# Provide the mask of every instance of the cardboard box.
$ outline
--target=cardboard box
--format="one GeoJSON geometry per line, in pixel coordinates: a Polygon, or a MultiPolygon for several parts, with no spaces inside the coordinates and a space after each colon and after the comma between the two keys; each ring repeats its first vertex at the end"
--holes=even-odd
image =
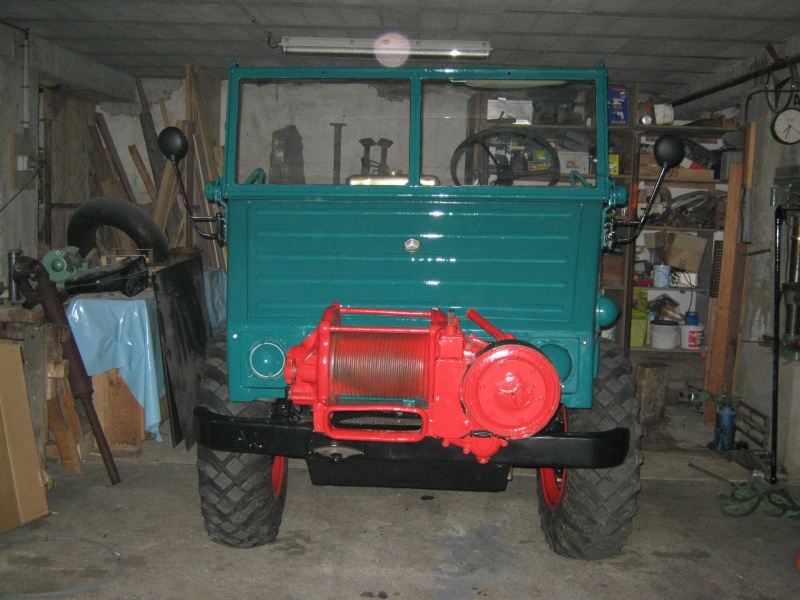
{"type": "Polygon", "coordinates": [[[558,155],[560,166],[560,172],[568,175],[571,171],[575,170],[584,175],[589,173],[590,158],[588,152],[580,152],[574,151],[558,150],[558,155]]]}
{"type": "Polygon", "coordinates": [[[660,248],[665,246],[665,235],[663,231],[645,231],[641,233],[646,248],[653,249],[660,248]]]}
{"type": "MultiPolygon", "coordinates": [[[[93,403],[112,455],[117,456],[138,456],[141,451],[141,442],[146,439],[146,434],[144,420],[144,408],[133,395],[125,381],[119,375],[119,369],[113,369],[106,372],[92,376],[92,385],[94,390],[93,403]]],[[[161,414],[168,414],[165,410],[161,414]]]]}
{"type": "Polygon", "coordinates": [[[678,269],[695,272],[699,271],[707,243],[707,240],[699,236],[686,233],[674,233],[670,241],[666,247],[664,259],[666,264],[678,269]]]}
{"type": "Polygon", "coordinates": [[[45,481],[39,460],[32,422],[20,348],[14,343],[0,343],[0,368],[4,374],[3,384],[0,388],[0,532],[13,528],[49,514],[45,491],[45,481]]]}

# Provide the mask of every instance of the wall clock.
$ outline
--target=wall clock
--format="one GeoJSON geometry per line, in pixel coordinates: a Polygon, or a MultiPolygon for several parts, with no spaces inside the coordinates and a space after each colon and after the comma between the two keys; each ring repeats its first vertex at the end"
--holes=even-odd
{"type": "Polygon", "coordinates": [[[792,145],[800,142],[800,109],[791,107],[778,112],[773,119],[770,126],[772,135],[775,140],[783,144],[792,145]]]}

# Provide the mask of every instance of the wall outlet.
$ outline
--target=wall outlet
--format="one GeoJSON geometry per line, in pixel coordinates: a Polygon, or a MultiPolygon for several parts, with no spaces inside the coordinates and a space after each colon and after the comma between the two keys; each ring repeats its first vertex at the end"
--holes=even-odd
{"type": "Polygon", "coordinates": [[[29,162],[29,157],[25,155],[18,155],[16,158],[16,171],[26,171],[30,169],[29,162]]]}

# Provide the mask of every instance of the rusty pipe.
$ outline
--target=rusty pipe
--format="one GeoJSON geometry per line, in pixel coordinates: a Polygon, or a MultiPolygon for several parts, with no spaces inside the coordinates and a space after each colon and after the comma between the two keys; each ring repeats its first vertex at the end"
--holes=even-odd
{"type": "MultiPolygon", "coordinates": [[[[92,401],[93,387],[76,343],[71,334],[67,341],[62,342],[63,355],[69,362],[68,378],[73,396],[81,401],[112,485],[121,481],[117,468],[92,401]]],[[[31,290],[30,281],[31,275],[36,281],[35,298],[41,303],[47,321],[54,324],[70,327],[63,305],[60,300],[58,291],[42,263],[29,257],[19,257],[15,263],[14,276],[24,293],[31,290]]]]}

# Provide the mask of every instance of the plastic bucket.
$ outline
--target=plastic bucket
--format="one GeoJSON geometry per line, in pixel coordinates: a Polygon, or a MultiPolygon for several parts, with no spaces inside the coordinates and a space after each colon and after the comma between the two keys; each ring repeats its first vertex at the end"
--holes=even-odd
{"type": "Polygon", "coordinates": [[[685,324],[680,327],[681,348],[688,349],[698,349],[704,347],[704,342],[705,326],[700,324],[685,324]]]}
{"type": "Polygon", "coordinates": [[[655,320],[650,323],[651,343],[651,347],[659,349],[674,349],[678,344],[680,336],[680,327],[678,323],[674,321],[664,320],[655,320]]]}
{"type": "Polygon", "coordinates": [[[666,288],[670,286],[670,279],[671,267],[668,265],[653,265],[653,286],[657,288],[666,288]]]}

